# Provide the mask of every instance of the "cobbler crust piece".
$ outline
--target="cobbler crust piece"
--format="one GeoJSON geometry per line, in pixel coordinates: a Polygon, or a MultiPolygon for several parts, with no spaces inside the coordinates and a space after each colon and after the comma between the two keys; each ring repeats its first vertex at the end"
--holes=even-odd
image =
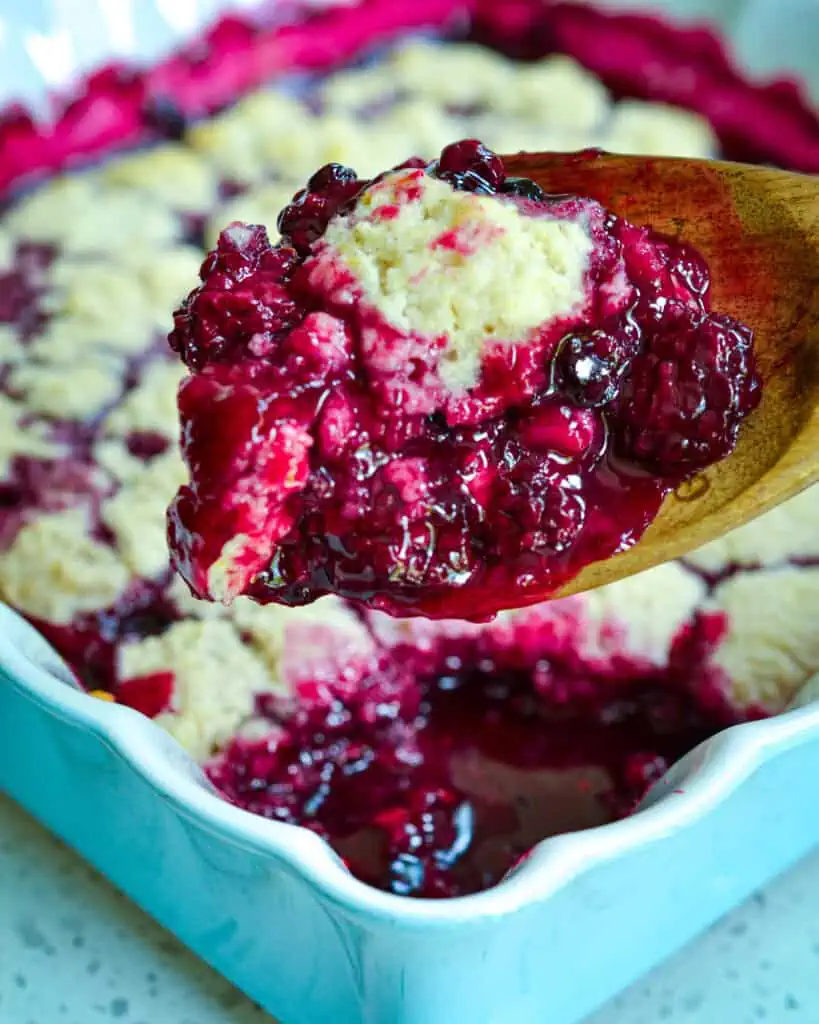
{"type": "MultiPolygon", "coordinates": [[[[592,802],[560,821],[532,821],[514,843],[529,845],[553,828],[571,828],[627,812],[659,770],[656,726],[690,712],[693,729],[670,735],[668,758],[728,722],[783,709],[819,669],[819,649],[809,613],[819,599],[819,535],[815,521],[815,489],[687,559],[580,598],[501,616],[489,626],[360,615],[332,596],[301,609],[256,605],[239,597],[229,609],[195,600],[168,566],[163,510],[186,475],[179,451],[176,390],[183,371],[166,353],[167,311],[182,299],[205,251],[230,220],[269,224],[309,171],[323,162],[351,163],[366,152],[365,175],[395,164],[409,151],[431,158],[455,138],[480,137],[496,150],[599,147],[707,157],[717,149],[713,131],[695,116],[645,103],[614,103],[594,77],[564,57],[517,65],[479,47],[407,43],[377,63],[319,81],[305,97],[268,92],[203,122],[174,143],[52,181],[16,200],[0,222],[0,595],[30,618],[74,666],[86,686],[144,711],[176,735],[238,804],[277,817],[305,820],[337,841],[331,806],[321,818],[322,780],[292,773],[279,802],[253,803],[260,791],[272,793],[288,767],[287,736],[308,738],[326,774],[366,765],[375,747],[371,700],[355,701],[362,679],[406,662],[427,680],[428,693],[448,692],[464,665],[478,669],[497,659],[524,712],[546,693],[550,712],[580,696],[573,743],[588,726],[589,770],[573,766],[566,777],[591,784],[592,802]],[[626,711],[620,761],[613,742],[606,756],[616,784],[594,762],[607,731],[582,707],[626,711]],[[313,733],[328,715],[345,734],[335,763],[313,733]],[[373,110],[379,75],[397,86],[387,105],[373,110]],[[607,679],[619,701],[596,703],[607,679]],[[455,105],[442,93],[454,81],[461,90],[455,105]],[[671,708],[660,698],[676,686],[671,708]],[[237,783],[244,768],[250,794],[237,783]],[[483,83],[503,80],[503,93],[483,83]],[[299,707],[305,717],[287,727],[299,707]],[[628,708],[626,690],[640,698],[628,708]],[[89,370],[97,384],[84,390],[89,370]]],[[[445,773],[409,786],[407,800],[371,789],[378,843],[375,862],[345,853],[362,876],[400,892],[468,891],[501,877],[514,857],[505,838],[483,871],[469,867],[465,878],[420,869],[470,816],[445,773]]],[[[512,765],[496,772],[498,799],[488,819],[485,792],[475,805],[498,836],[509,836],[509,797],[524,791],[529,807],[550,802],[556,770],[551,775],[512,765]]],[[[400,732],[420,691],[403,675],[405,707],[378,747],[383,756],[403,751],[400,732]]],[[[413,741],[381,781],[412,778],[413,741]]],[[[458,757],[459,786],[473,792],[478,759],[458,757]]],[[[499,712],[481,680],[473,725],[499,712]]],[[[510,737],[521,751],[545,733],[537,717],[532,730],[511,716],[524,731],[510,737]]],[[[536,744],[531,762],[543,764],[552,755],[536,744]]],[[[482,751],[498,768],[501,751],[482,751]]]]}
{"type": "Polygon", "coordinates": [[[691,246],[627,223],[587,198],[547,195],[532,181],[507,175],[502,159],[474,139],[449,144],[431,164],[415,158],[368,181],[336,162],[317,170],[277,218],[282,241],[272,245],[263,226],[232,223],[200,269],[201,282],[176,312],[169,342],[192,372],[179,391],[183,455],[191,477],[168,510],[172,561],[198,596],[227,603],[243,592],[257,601],[301,606],[328,592],[395,615],[476,618],[543,600],[586,565],[635,544],[673,487],[731,452],[742,420],[756,405],[761,394],[749,328],[710,308],[708,268],[691,246]]]}

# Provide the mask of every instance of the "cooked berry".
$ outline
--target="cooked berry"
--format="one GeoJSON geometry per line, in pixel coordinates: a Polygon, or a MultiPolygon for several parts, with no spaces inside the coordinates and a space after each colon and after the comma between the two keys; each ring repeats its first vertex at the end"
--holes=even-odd
{"type": "Polygon", "coordinates": [[[733,448],[741,422],[758,404],[762,393],[754,370],[752,333],[730,317],[709,314],[698,324],[683,323],[677,328],[651,337],[647,348],[634,359],[622,385],[619,401],[618,418],[622,428],[618,438],[620,451],[639,462],[650,466],[655,473],[668,476],[704,468],[728,454],[733,448]]]}
{"type": "Polygon", "coordinates": [[[144,109],[144,116],[147,123],[167,139],[178,141],[183,139],[188,127],[188,120],[184,113],[174,101],[167,97],[158,96],[146,101],[144,109]]]}
{"type": "Polygon", "coordinates": [[[335,206],[328,197],[322,194],[303,190],[296,195],[293,200],[279,215],[277,226],[281,234],[292,242],[293,246],[302,254],[309,252],[310,245],[323,234],[329,220],[335,211],[335,206]]]}
{"type": "Polygon", "coordinates": [[[46,245],[23,242],[17,245],[14,266],[8,269],[0,266],[0,324],[13,324],[24,340],[37,332],[47,320],[47,312],[40,300],[46,290],[47,279],[45,273],[55,255],[54,250],[46,245]]]}
{"type": "Polygon", "coordinates": [[[616,339],[602,331],[597,330],[584,334],[573,334],[564,339],[555,361],[556,386],[581,406],[600,407],[612,401],[617,396],[620,374],[625,363],[625,355],[616,339]]]}
{"type": "Polygon", "coordinates": [[[495,189],[479,174],[472,171],[461,173],[450,172],[439,173],[433,164],[433,174],[450,183],[452,187],[462,191],[484,194],[495,194],[495,189]]]}
{"type": "Polygon", "coordinates": [[[331,191],[335,186],[347,184],[357,180],[356,172],[351,168],[335,163],[331,163],[326,165],[313,174],[308,182],[307,189],[311,192],[318,192],[331,191]]]}
{"type": "Polygon", "coordinates": [[[156,431],[143,430],[131,432],[126,439],[126,444],[129,452],[136,457],[146,460],[151,459],[167,450],[169,446],[169,439],[156,431]]]}
{"type": "Polygon", "coordinates": [[[309,188],[297,193],[292,202],[283,209],[278,217],[277,226],[282,236],[304,257],[308,254],[311,246],[324,232],[331,218],[363,187],[364,183],[357,180],[354,173],[347,168],[331,164],[317,172],[320,184],[314,191],[309,188]]]}
{"type": "Polygon", "coordinates": [[[464,140],[450,145],[443,149],[437,162],[436,172],[438,176],[459,183],[456,187],[463,187],[470,191],[478,191],[476,179],[485,185],[490,192],[499,189],[505,178],[505,171],[502,160],[477,140],[464,140]],[[473,183],[476,187],[470,188],[473,183]]]}
{"type": "Polygon", "coordinates": [[[169,343],[191,369],[202,369],[207,363],[236,357],[235,347],[243,348],[245,355],[252,355],[251,345],[258,351],[271,352],[279,336],[302,319],[303,313],[287,289],[287,282],[295,264],[295,252],[284,246],[271,247],[265,228],[258,226],[232,225],[220,234],[216,249],[204,261],[201,271],[202,284],[189,295],[174,317],[174,328],[169,337],[169,343]]]}
{"type": "Polygon", "coordinates": [[[545,191],[536,183],[530,179],[518,177],[506,177],[500,189],[504,194],[513,195],[518,197],[536,202],[542,202],[546,197],[545,191]]]}

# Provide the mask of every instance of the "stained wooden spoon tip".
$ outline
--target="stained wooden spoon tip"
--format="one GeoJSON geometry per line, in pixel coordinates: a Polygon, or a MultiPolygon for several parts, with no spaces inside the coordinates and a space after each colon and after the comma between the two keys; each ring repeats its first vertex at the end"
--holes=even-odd
{"type": "Polygon", "coordinates": [[[625,553],[589,565],[561,589],[560,596],[595,588],[681,556],[751,520],[792,497],[819,479],[819,178],[761,167],[714,161],[631,157],[591,151],[575,154],[520,154],[503,158],[509,174],[532,179],[547,192],[587,195],[626,219],[691,243],[707,260],[712,276],[712,308],[733,316],[754,330],[757,366],[763,382],[763,400],[743,426],[734,453],[704,472],[681,493],[670,494],[642,539],[625,553]]]}

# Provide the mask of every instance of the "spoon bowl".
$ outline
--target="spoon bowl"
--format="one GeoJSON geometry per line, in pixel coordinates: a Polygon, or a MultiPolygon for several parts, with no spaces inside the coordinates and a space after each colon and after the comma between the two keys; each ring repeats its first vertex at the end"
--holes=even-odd
{"type": "Polygon", "coordinates": [[[532,179],[547,192],[588,195],[628,220],[691,243],[707,258],[712,276],[712,305],[753,328],[758,369],[763,381],[762,401],[743,427],[735,450],[729,457],[686,482],[667,497],[651,526],[630,550],[590,565],[560,588],[557,597],[592,589],[680,556],[766,512],[819,480],[819,178],[766,168],[714,161],[618,156],[593,151],[576,154],[521,154],[503,158],[509,173],[532,179]]]}

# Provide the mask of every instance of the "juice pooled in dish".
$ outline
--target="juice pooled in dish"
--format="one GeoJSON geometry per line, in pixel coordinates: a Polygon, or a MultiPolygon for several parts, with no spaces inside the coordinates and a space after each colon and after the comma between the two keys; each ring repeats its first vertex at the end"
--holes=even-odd
{"type": "Polygon", "coordinates": [[[175,566],[198,597],[229,603],[242,593],[261,603],[302,605],[332,593],[396,615],[475,619],[544,599],[588,564],[626,549],[642,536],[671,488],[731,452],[742,421],[761,397],[750,328],[709,307],[709,273],[701,256],[687,244],[627,223],[586,197],[546,195],[533,181],[506,176],[503,160],[475,140],[450,144],[432,164],[415,159],[370,181],[335,163],[320,169],[279,216],[280,241],[271,242],[265,227],[235,223],[226,228],[201,269],[202,282],[178,309],[170,342],[191,370],[179,393],[184,456],[191,477],[169,509],[170,542],[175,566]]]}

